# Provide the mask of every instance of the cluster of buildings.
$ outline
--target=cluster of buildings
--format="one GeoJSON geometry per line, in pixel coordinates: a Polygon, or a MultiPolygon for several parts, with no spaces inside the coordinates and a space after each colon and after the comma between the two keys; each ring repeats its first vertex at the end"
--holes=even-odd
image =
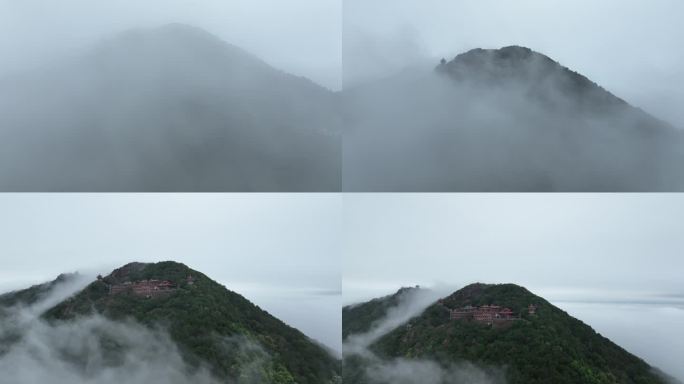
{"type": "MultiPolygon", "coordinates": [[[[492,324],[496,322],[513,321],[520,320],[521,316],[516,314],[509,308],[496,305],[485,305],[478,307],[468,305],[464,307],[450,310],[450,319],[455,320],[472,320],[487,324],[492,324]]],[[[528,313],[532,315],[536,314],[537,307],[531,303],[528,307],[528,313]]]]}
{"type": "MultiPolygon", "coordinates": [[[[119,284],[108,285],[109,293],[110,295],[114,295],[126,292],[129,292],[135,295],[149,298],[158,297],[174,291],[178,288],[175,284],[167,280],[161,280],[151,279],[149,280],[142,280],[133,282],[129,281],[119,284]]],[[[188,276],[186,281],[188,285],[193,285],[195,281],[192,276],[188,276]]],[[[98,276],[98,279],[102,280],[102,276],[98,276]]]]}
{"type": "Polygon", "coordinates": [[[109,291],[110,295],[114,295],[125,292],[130,292],[136,295],[148,298],[156,297],[173,291],[177,288],[175,286],[172,282],[165,280],[158,280],[153,279],[149,280],[144,280],[133,282],[125,282],[121,284],[109,285],[109,291]]]}

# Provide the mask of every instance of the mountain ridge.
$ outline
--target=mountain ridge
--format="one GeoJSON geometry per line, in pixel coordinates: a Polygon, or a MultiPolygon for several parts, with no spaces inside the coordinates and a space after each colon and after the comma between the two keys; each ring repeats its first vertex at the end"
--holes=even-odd
{"type": "Polygon", "coordinates": [[[215,377],[235,380],[239,383],[333,383],[339,380],[339,362],[317,342],[253,304],[240,295],[215,282],[203,274],[180,263],[170,262],[154,263],[130,263],[116,269],[106,276],[100,276],[79,292],[50,308],[40,315],[43,320],[55,327],[99,316],[119,324],[133,322],[151,329],[162,329],[176,343],[185,361],[196,369],[207,363],[215,377]]]}
{"type": "Polygon", "coordinates": [[[637,191],[674,191],[684,188],[684,174],[678,165],[684,158],[684,132],[636,107],[608,91],[585,76],[568,68],[548,57],[525,47],[510,46],[499,49],[473,49],[426,69],[410,71],[353,87],[344,97],[346,123],[344,174],[344,191],[466,192],[637,191]]]}
{"type": "MultiPolygon", "coordinates": [[[[465,361],[484,368],[503,367],[508,383],[658,383],[676,382],[606,338],[595,332],[592,328],[524,288],[513,284],[488,284],[476,283],[467,286],[437,301],[411,320],[385,334],[369,346],[369,350],[385,361],[393,359],[429,360],[441,365],[455,364],[465,361]],[[483,316],[489,311],[495,311],[496,315],[483,316]],[[508,315],[504,310],[510,308],[514,314],[508,315]]],[[[358,380],[365,364],[362,356],[345,356],[345,364],[358,380]]]]}
{"type": "Polygon", "coordinates": [[[549,77],[567,76],[567,79],[559,84],[560,88],[582,101],[585,108],[599,105],[603,108],[610,107],[614,108],[625,107],[633,108],[643,113],[644,118],[656,120],[660,124],[669,128],[674,129],[669,123],[654,117],[641,109],[632,105],[584,75],[565,66],[542,53],[523,46],[512,45],[494,49],[476,48],[457,55],[450,61],[443,61],[434,68],[439,73],[444,73],[459,81],[474,80],[471,76],[475,75],[479,81],[485,81],[491,84],[517,80],[525,80],[529,82],[542,83],[549,77]]]}
{"type": "Polygon", "coordinates": [[[343,342],[350,334],[355,334],[368,332],[372,327],[375,324],[386,316],[388,310],[399,305],[401,301],[410,299],[421,288],[418,286],[412,287],[409,286],[405,287],[401,287],[397,292],[367,301],[343,306],[342,315],[343,325],[342,334],[343,342]]]}
{"type": "Polygon", "coordinates": [[[339,191],[339,154],[341,147],[339,120],[335,115],[335,94],[308,79],[276,69],[250,53],[200,29],[186,26],[171,25],[165,27],[127,31],[101,41],[82,54],[59,64],[3,80],[0,84],[0,137],[0,189],[7,191],[301,191],[339,191]]]}

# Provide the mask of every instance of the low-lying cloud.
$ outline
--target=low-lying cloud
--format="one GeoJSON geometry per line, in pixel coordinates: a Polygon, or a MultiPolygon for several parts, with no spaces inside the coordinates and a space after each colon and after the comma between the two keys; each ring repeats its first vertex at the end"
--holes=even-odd
{"type": "Polygon", "coordinates": [[[445,365],[428,359],[409,359],[401,358],[385,359],[379,357],[368,349],[370,345],[384,335],[423,312],[430,305],[443,295],[442,290],[414,289],[406,291],[400,295],[397,305],[389,309],[385,317],[375,322],[368,332],[349,335],[343,343],[343,352],[346,363],[356,364],[360,361],[363,367],[363,379],[372,384],[490,384],[506,384],[505,372],[497,367],[487,368],[479,367],[467,361],[445,365]]]}
{"type": "Polygon", "coordinates": [[[345,354],[351,353],[365,355],[368,353],[367,349],[370,345],[381,337],[397,327],[405,323],[425,310],[428,306],[436,301],[441,295],[438,291],[426,289],[410,289],[400,293],[397,305],[388,309],[385,317],[375,322],[367,332],[358,334],[351,334],[344,340],[343,349],[345,354]]]}
{"type": "Polygon", "coordinates": [[[472,52],[460,59],[460,65],[444,65],[441,70],[416,69],[346,90],[344,96],[346,118],[344,142],[343,189],[353,191],[634,191],[679,190],[684,188],[684,175],[678,166],[684,158],[682,133],[674,128],[624,104],[590,82],[563,69],[544,56],[532,52],[519,62],[515,55],[528,55],[524,48],[511,48],[501,52],[502,59],[486,51],[472,52]]]}
{"type": "Polygon", "coordinates": [[[0,76],[0,191],[241,191],[338,191],[341,140],[332,92],[309,81],[275,69],[253,55],[202,30],[188,25],[171,24],[157,28],[127,31],[97,43],[81,54],[45,69],[28,71],[17,75],[0,76]]]}
{"type": "Polygon", "coordinates": [[[17,383],[45,382],[71,384],[86,383],[137,383],[150,382],[215,384],[219,382],[204,368],[195,369],[185,363],[177,347],[163,331],[158,330],[154,331],[133,323],[114,322],[98,316],[94,316],[75,321],[53,324],[37,319],[22,328],[20,338],[7,348],[0,356],[0,369],[8,382],[17,383]]]}
{"type": "Polygon", "coordinates": [[[499,370],[486,371],[470,363],[453,364],[446,367],[429,360],[411,360],[399,358],[386,362],[371,365],[367,370],[367,374],[373,383],[403,384],[502,384],[506,382],[503,371],[499,370]]]}
{"type": "MultiPolygon", "coordinates": [[[[59,384],[81,384],[92,383],[111,384],[148,382],[178,384],[192,383],[205,384],[217,384],[227,382],[216,377],[208,365],[197,359],[188,360],[188,357],[163,328],[151,328],[132,321],[112,321],[100,315],[92,315],[66,321],[52,321],[40,317],[46,309],[68,297],[83,287],[83,280],[75,277],[56,285],[49,295],[32,305],[18,305],[0,310],[0,369],[3,373],[3,380],[13,383],[30,383],[47,382],[59,384]]],[[[223,337],[217,336],[214,342],[218,350],[240,362],[239,373],[228,382],[240,383],[258,383],[271,361],[269,354],[256,342],[242,336],[223,337]]]]}

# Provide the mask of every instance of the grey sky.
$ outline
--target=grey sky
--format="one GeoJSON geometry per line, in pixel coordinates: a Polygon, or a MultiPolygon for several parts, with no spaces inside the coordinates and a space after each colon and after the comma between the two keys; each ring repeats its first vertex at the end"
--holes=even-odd
{"type": "Polygon", "coordinates": [[[81,271],[88,273],[106,273],[130,261],[152,261],[172,260],[182,262],[239,293],[289,324],[336,350],[341,350],[340,277],[340,259],[341,201],[339,195],[213,194],[3,194],[0,201],[0,292],[50,280],[62,272],[81,271]]]}
{"type": "Polygon", "coordinates": [[[512,1],[490,0],[344,0],[343,37],[344,47],[343,64],[345,84],[382,75],[387,76],[407,65],[422,64],[427,57],[433,67],[441,57],[451,58],[460,53],[473,48],[497,48],[509,45],[523,45],[546,54],[564,65],[585,75],[615,94],[661,118],[684,128],[684,112],[678,107],[684,104],[684,49],[684,26],[679,20],[684,11],[684,3],[678,0],[522,0],[512,1]]]}
{"type": "Polygon", "coordinates": [[[343,267],[343,287],[345,303],[369,295],[406,285],[442,283],[457,286],[474,282],[515,282],[542,293],[546,292],[559,299],[612,299],[634,293],[651,298],[684,294],[681,278],[684,262],[680,252],[684,247],[684,196],[675,194],[451,194],[362,194],[344,196],[345,233],[345,257],[343,267]]]}
{"type": "Polygon", "coordinates": [[[339,88],[341,79],[341,0],[252,0],[248,1],[228,0],[205,0],[201,1],[181,0],[62,0],[58,2],[43,0],[0,0],[0,73],[44,64],[89,46],[100,39],[131,28],[154,27],[172,22],[186,23],[205,29],[228,42],[246,49],[279,69],[309,78],[329,88],[339,88]]]}
{"type": "Polygon", "coordinates": [[[344,220],[345,246],[343,268],[343,303],[348,304],[391,293],[402,286],[421,285],[449,292],[472,282],[521,284],[579,318],[627,349],[672,374],[684,380],[684,371],[676,358],[684,349],[684,286],[682,282],[684,238],[684,196],[680,194],[349,194],[344,196],[344,220]],[[667,333],[663,332],[662,324],[668,324],[667,333]],[[659,322],[647,321],[654,317],[660,318],[659,322]],[[651,312],[653,317],[642,315],[651,312]]]}

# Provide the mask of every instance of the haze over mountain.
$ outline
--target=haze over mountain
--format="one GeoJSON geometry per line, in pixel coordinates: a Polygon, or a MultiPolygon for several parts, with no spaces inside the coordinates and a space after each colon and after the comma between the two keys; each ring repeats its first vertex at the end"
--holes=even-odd
{"type": "Polygon", "coordinates": [[[511,284],[471,284],[435,302],[425,305],[405,321],[377,337],[368,338],[372,329],[380,327],[399,312],[415,297],[417,289],[402,289],[393,295],[344,308],[343,313],[345,340],[344,380],[353,383],[531,383],[539,382],[582,383],[678,383],[674,380],[594,331],[590,327],[522,287],[511,284]],[[364,343],[365,349],[357,348],[364,343]]]}
{"type": "Polygon", "coordinates": [[[346,90],[344,95],[345,131],[343,170],[343,190],[358,191],[671,191],[684,189],[684,172],[680,166],[684,157],[684,136],[682,131],[630,105],[586,78],[544,55],[524,47],[511,46],[498,49],[474,49],[436,66],[434,70],[415,68],[346,90]]]}
{"type": "Polygon", "coordinates": [[[104,383],[150,381],[180,383],[190,382],[207,383],[332,383],[341,381],[339,362],[326,348],[259,308],[240,295],[225,288],[201,273],[176,262],[163,262],[154,264],[130,263],[92,282],[74,294],[50,307],[35,311],[36,306],[45,301],[63,284],[75,278],[65,275],[52,282],[0,296],[0,339],[3,347],[0,351],[0,366],[6,379],[16,383],[44,381],[71,383],[92,382],[104,383]]]}
{"type": "Polygon", "coordinates": [[[534,0],[520,0],[508,3],[497,0],[464,1],[432,0],[376,0],[372,2],[361,0],[346,0],[344,8],[342,41],[343,45],[343,66],[345,87],[392,74],[412,65],[424,63],[433,68],[443,56],[448,60],[456,54],[476,48],[496,48],[514,45],[529,47],[544,54],[584,75],[630,103],[677,127],[684,128],[684,112],[680,107],[684,102],[684,51],[671,48],[683,45],[684,27],[678,18],[684,11],[684,3],[678,0],[661,0],[654,2],[611,0],[576,0],[571,2],[534,0]]]}
{"type": "Polygon", "coordinates": [[[95,45],[89,52],[46,68],[0,79],[0,190],[17,191],[339,191],[341,144],[339,120],[335,112],[334,93],[306,79],[281,72],[248,53],[194,27],[175,24],[159,28],[132,30],[95,45]]]}
{"type": "MultiPolygon", "coordinates": [[[[437,292],[432,303],[473,281],[513,281],[591,326],[595,330],[631,353],[684,382],[684,371],[679,358],[684,353],[684,305],[680,277],[684,265],[681,256],[684,197],[679,194],[555,194],[446,194],[351,194],[345,197],[345,263],[343,267],[343,301],[344,305],[359,303],[394,292],[402,286],[419,284],[437,292]]],[[[343,318],[345,331],[349,323],[343,318]]]]}
{"type": "Polygon", "coordinates": [[[428,70],[417,68],[335,93],[308,80],[281,72],[246,52],[196,28],[175,24],[155,29],[129,31],[92,47],[90,52],[44,69],[0,79],[0,191],[336,191],[342,189],[352,191],[675,191],[684,189],[684,134],[678,129],[632,106],[586,78],[544,55],[521,46],[471,50],[428,70]]]}

